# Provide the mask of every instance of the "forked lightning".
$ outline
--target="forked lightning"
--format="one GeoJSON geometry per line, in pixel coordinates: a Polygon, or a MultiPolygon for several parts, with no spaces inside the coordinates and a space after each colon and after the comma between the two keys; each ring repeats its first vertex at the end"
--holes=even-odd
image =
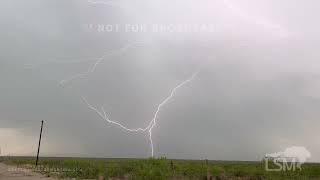
{"type": "Polygon", "coordinates": [[[170,93],[157,107],[157,109],[155,113],[154,114],[153,118],[150,122],[148,126],[144,128],[140,128],[134,129],[129,128],[122,124],[118,122],[111,120],[107,114],[104,109],[104,107],[101,107],[101,111],[97,110],[99,109],[95,107],[89,103],[86,99],[87,98],[82,97],[83,100],[91,110],[95,111],[101,118],[107,121],[107,122],[119,127],[124,130],[128,132],[148,132],[149,139],[150,143],[151,152],[151,156],[154,157],[154,148],[152,136],[152,131],[156,124],[157,123],[158,115],[160,112],[162,107],[168,103],[174,96],[176,94],[177,90],[193,80],[197,75],[199,71],[196,71],[191,77],[186,80],[182,82],[172,89],[170,93]]]}

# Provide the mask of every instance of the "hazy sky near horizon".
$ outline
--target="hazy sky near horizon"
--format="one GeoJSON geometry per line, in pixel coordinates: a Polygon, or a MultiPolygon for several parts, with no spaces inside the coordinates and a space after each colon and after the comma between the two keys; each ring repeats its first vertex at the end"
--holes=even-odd
{"type": "Polygon", "coordinates": [[[80,98],[85,96],[89,102],[97,107],[103,106],[110,115],[112,120],[118,121],[132,128],[145,127],[150,121],[159,103],[170,94],[171,89],[186,79],[201,66],[200,71],[194,80],[179,90],[172,100],[161,110],[153,133],[155,156],[166,156],[170,158],[236,160],[259,160],[267,153],[277,152],[292,146],[305,146],[312,154],[310,161],[320,162],[320,133],[320,63],[319,10],[320,2],[316,1],[284,0],[240,0],[175,0],[138,0],[134,2],[126,0],[111,1],[61,0],[54,1],[32,0],[26,1],[6,0],[0,2],[0,133],[0,146],[3,154],[32,155],[36,152],[40,121],[45,120],[45,124],[42,154],[52,156],[129,157],[150,157],[150,150],[147,134],[129,133],[108,123],[87,107],[80,98]],[[176,26],[181,25],[214,25],[214,31],[186,32],[155,32],[151,29],[156,25],[176,26]],[[62,86],[58,82],[86,72],[99,58],[105,57],[92,73],[62,86]],[[147,26],[146,31],[133,32],[124,30],[134,25],[147,26]],[[101,25],[112,27],[119,26],[119,31],[101,32],[101,25]],[[103,56],[109,53],[121,50],[120,54],[112,56],[103,56]],[[133,42],[145,42],[139,44],[133,42]]]}

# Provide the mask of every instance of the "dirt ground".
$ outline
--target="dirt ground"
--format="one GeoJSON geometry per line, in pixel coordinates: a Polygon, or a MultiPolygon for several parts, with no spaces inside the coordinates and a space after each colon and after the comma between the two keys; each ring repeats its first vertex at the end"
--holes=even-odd
{"type": "Polygon", "coordinates": [[[43,175],[32,172],[30,170],[18,168],[11,166],[6,165],[2,163],[0,163],[0,180],[53,180],[55,179],[46,177],[43,175]]]}

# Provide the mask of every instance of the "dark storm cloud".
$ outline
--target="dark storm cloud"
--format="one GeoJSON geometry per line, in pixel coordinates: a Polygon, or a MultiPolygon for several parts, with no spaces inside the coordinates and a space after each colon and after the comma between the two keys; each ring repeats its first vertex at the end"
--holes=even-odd
{"type": "MultiPolygon", "coordinates": [[[[23,135],[36,138],[40,119],[46,120],[44,154],[67,156],[143,157],[150,155],[147,134],[131,134],[111,125],[101,119],[82,102],[80,95],[84,96],[93,104],[98,107],[104,106],[113,119],[133,128],[143,127],[150,121],[157,106],[169,93],[172,88],[191,75],[198,66],[203,66],[200,72],[193,82],[180,89],[173,100],[161,110],[157,125],[154,130],[155,152],[157,156],[163,155],[173,158],[198,158],[240,160],[259,160],[265,153],[279,151],[284,148],[294,145],[305,146],[312,154],[312,161],[319,161],[317,154],[320,148],[316,141],[319,136],[318,108],[319,104],[319,69],[318,36],[315,32],[320,28],[313,21],[317,15],[313,10],[302,13],[316,4],[294,1],[287,2],[265,1],[260,4],[245,1],[235,4],[249,13],[257,14],[257,18],[243,19],[229,9],[223,6],[223,1],[212,1],[176,3],[164,2],[141,2],[133,4],[129,12],[116,8],[89,4],[85,1],[65,1],[47,2],[34,0],[26,2],[11,1],[1,3],[1,24],[0,99],[0,117],[1,129],[11,129],[3,132],[21,132],[12,134],[23,141],[23,135]],[[214,34],[198,33],[109,33],[89,32],[84,29],[85,24],[165,23],[195,23],[217,23],[217,30],[214,34]],[[94,61],[108,51],[121,48],[128,42],[138,41],[142,39],[151,43],[129,49],[121,55],[103,61],[94,72],[85,78],[72,81],[70,85],[63,87],[59,86],[59,81],[87,71],[94,61]],[[278,36],[272,28],[261,26],[256,21],[269,18],[270,22],[280,24],[291,33],[289,37],[278,36]],[[63,63],[83,59],[84,63],[63,63]],[[37,65],[32,69],[27,69],[27,65],[37,65]]],[[[26,153],[33,151],[30,139],[24,145],[26,153]]]]}

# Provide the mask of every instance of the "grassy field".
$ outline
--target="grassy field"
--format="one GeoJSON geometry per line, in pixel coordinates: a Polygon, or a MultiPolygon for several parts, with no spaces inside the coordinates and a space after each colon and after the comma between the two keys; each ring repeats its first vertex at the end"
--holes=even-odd
{"type": "Polygon", "coordinates": [[[164,158],[156,159],[95,159],[73,158],[41,158],[38,168],[33,167],[35,163],[34,159],[25,157],[12,157],[5,160],[5,163],[13,165],[17,167],[29,168],[47,175],[62,178],[92,179],[96,179],[100,176],[104,177],[107,179],[142,179],[148,180],[175,179],[206,179],[211,177],[213,179],[292,179],[320,179],[320,164],[304,164],[301,171],[299,170],[293,171],[271,172],[265,171],[265,164],[262,162],[236,162],[214,161],[170,160],[164,158]]]}

